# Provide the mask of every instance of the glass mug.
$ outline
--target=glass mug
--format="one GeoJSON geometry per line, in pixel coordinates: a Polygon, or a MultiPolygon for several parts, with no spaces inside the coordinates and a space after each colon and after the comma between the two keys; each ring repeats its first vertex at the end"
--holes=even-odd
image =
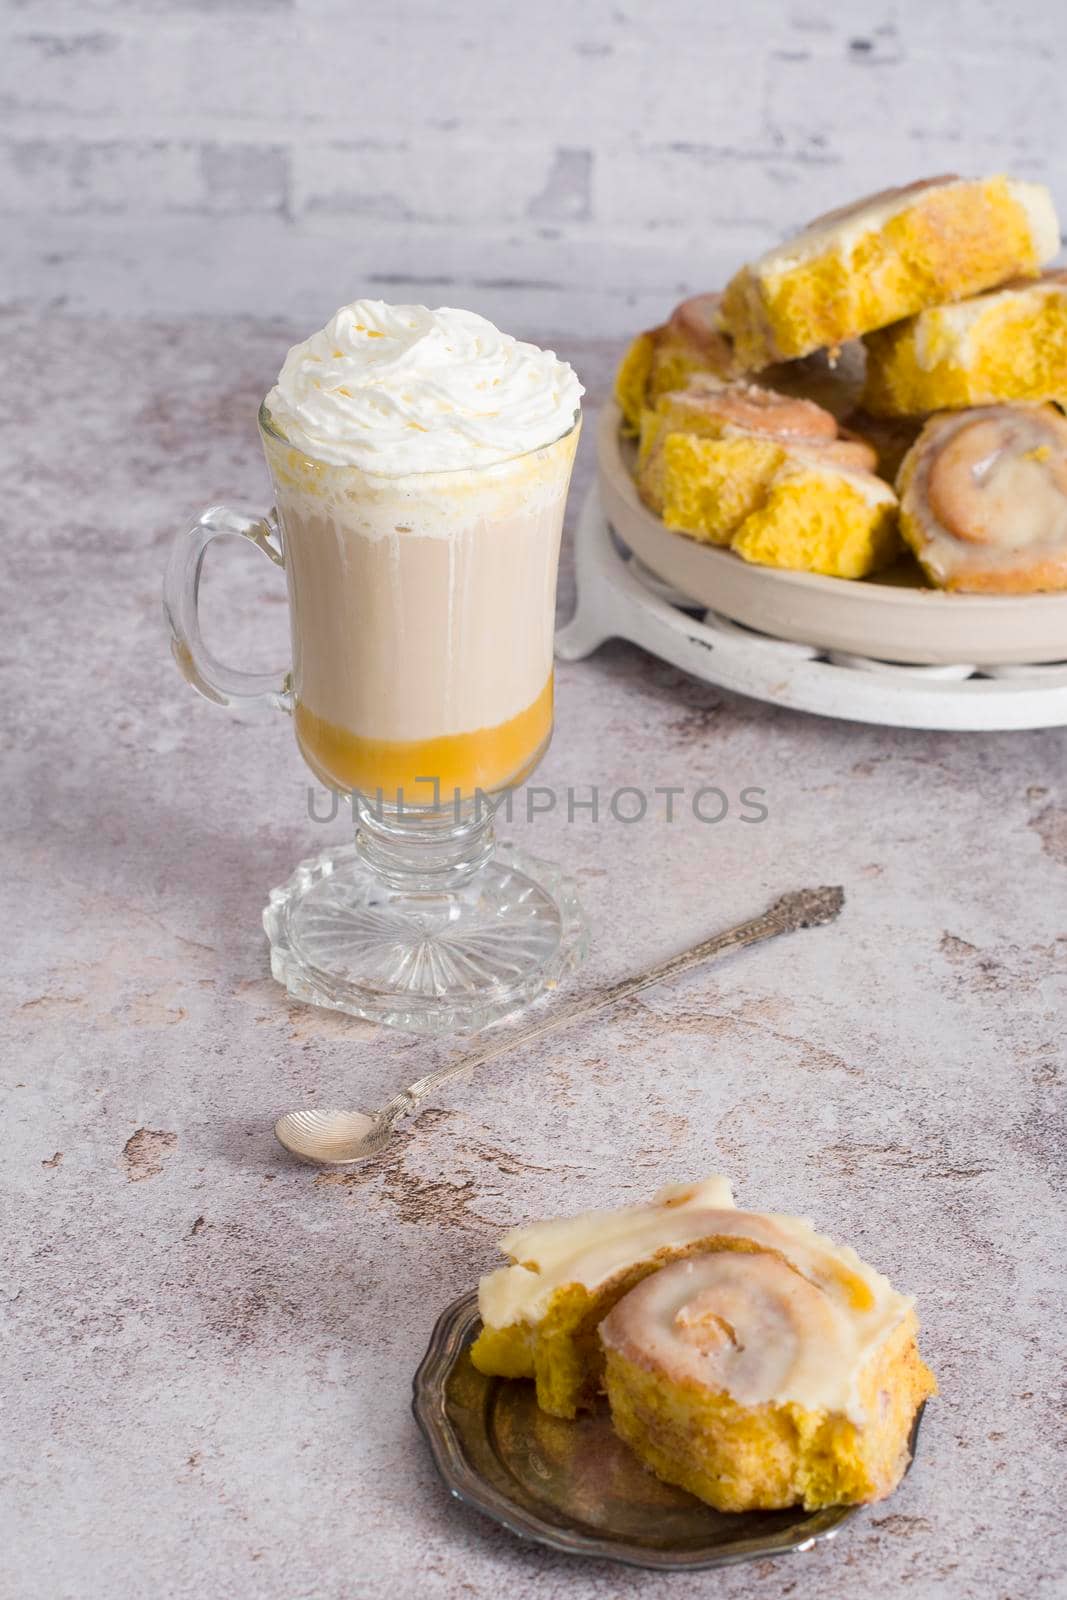
{"type": "Polygon", "coordinates": [[[297,997],[399,1027],[432,1033],[471,1031],[507,1015],[559,981],[587,952],[587,929],[571,882],[494,841],[493,813],[499,797],[530,774],[547,747],[552,731],[555,591],[563,516],[581,422],[542,447],[492,466],[386,476],[318,460],[288,442],[263,405],[258,422],[275,495],[275,510],[262,520],[214,506],[175,539],[165,579],[164,606],[178,666],[195,689],[224,707],[264,702],[291,713],[300,753],[321,783],[352,798],[356,840],[301,864],[287,885],[272,891],[264,916],[275,976],[297,997]],[[247,673],[220,662],[202,642],[198,619],[198,589],[204,554],[213,539],[246,537],[287,573],[293,666],[282,673],[247,673]]]}

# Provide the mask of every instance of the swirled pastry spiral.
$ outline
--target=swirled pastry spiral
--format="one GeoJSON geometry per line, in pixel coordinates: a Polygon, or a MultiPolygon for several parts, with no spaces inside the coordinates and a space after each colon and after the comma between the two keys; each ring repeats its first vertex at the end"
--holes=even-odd
{"type": "Polygon", "coordinates": [[[1001,405],[943,413],[930,420],[905,458],[898,477],[902,534],[932,582],[941,588],[967,592],[1023,594],[1067,589],[1067,419],[1053,406],[1001,405]]]}
{"type": "MultiPolygon", "coordinates": [[[[876,451],[854,435],[840,434],[837,421],[830,412],[809,399],[785,395],[767,386],[744,381],[729,383],[696,376],[684,390],[669,391],[660,397],[654,408],[645,407],[641,413],[637,474],[639,492],[650,508],[662,515],[672,486],[664,480],[664,446],[671,435],[679,433],[712,440],[751,437],[789,449],[800,449],[833,464],[868,471],[876,465],[876,451]]],[[[712,529],[705,530],[713,542],[728,542],[732,528],[726,522],[718,539],[712,529]]]]}
{"type": "Polygon", "coordinates": [[[633,1288],[601,1323],[599,1333],[606,1355],[605,1382],[615,1429],[653,1471],[724,1511],[778,1508],[800,1503],[809,1508],[881,1498],[894,1490],[908,1462],[908,1440],[915,1411],[937,1387],[916,1348],[917,1323],[910,1303],[849,1250],[835,1246],[800,1219],[738,1212],[721,1248],[665,1267],[633,1288]]]}
{"type": "Polygon", "coordinates": [[[973,295],[1015,276],[1031,276],[1059,250],[1058,222],[1046,188],[1000,176],[975,181],[948,175],[889,190],[824,216],[735,275],[724,292],[721,314],[724,331],[732,337],[736,357],[748,371],[801,356],[821,347],[831,347],[935,305],[973,295]]]}

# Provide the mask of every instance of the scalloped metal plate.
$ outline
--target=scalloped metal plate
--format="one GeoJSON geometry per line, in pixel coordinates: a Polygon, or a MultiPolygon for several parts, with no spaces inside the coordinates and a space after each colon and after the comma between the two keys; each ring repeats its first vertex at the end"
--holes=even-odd
{"type": "MultiPolygon", "coordinates": [[[[605,1408],[570,1423],[539,1412],[531,1383],[488,1378],[474,1370],[468,1350],[481,1327],[474,1290],[450,1305],[439,1318],[413,1384],[413,1412],[441,1476],[453,1495],[520,1536],[560,1552],[615,1561],[636,1567],[681,1571],[713,1568],[810,1548],[817,1542],[831,1538],[861,1508],[841,1505],[812,1513],[799,1509],[724,1515],[650,1475],[613,1431],[605,1408]]],[[[910,1442],[914,1454],[919,1417],[910,1442]]]]}

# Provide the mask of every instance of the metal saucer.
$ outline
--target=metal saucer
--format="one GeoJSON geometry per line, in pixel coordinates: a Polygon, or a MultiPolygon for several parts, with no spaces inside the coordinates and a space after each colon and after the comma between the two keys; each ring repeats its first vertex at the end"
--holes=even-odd
{"type": "MultiPolygon", "coordinates": [[[[480,1329],[476,1291],[456,1300],[439,1318],[413,1384],[413,1411],[440,1474],[453,1495],[519,1535],[561,1552],[617,1561],[631,1566],[673,1571],[708,1569],[805,1549],[832,1537],[861,1507],[837,1506],[810,1513],[799,1508],[738,1514],[720,1514],[683,1491],[657,1481],[615,1435],[605,1407],[571,1422],[549,1417],[537,1408],[532,1383],[484,1377],[470,1363],[469,1348],[480,1329]]],[[[919,1418],[910,1442],[914,1454],[919,1418]]]]}

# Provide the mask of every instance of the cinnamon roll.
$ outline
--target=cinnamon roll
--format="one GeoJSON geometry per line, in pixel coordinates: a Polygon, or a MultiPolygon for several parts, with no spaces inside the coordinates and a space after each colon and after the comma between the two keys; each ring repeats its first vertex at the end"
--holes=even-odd
{"type": "Polygon", "coordinates": [[[745,560],[843,577],[859,577],[890,563],[900,551],[895,524],[896,502],[892,490],[871,473],[878,457],[870,444],[838,426],[834,416],[813,402],[749,383],[724,384],[694,379],[687,390],[663,395],[655,408],[642,411],[636,485],[643,499],[671,529],[704,542],[732,547],[745,560]]]}
{"type": "Polygon", "coordinates": [[[812,403],[788,399],[769,389],[746,383],[727,385],[694,377],[688,388],[662,394],[654,408],[645,407],[641,414],[636,479],[641,499],[661,516],[668,488],[664,476],[664,447],[671,435],[681,433],[709,439],[756,436],[776,444],[806,444],[818,450],[838,438],[835,418],[812,403]]]}
{"type": "Polygon", "coordinates": [[[658,328],[641,332],[629,344],[616,372],[613,393],[623,417],[624,431],[637,432],[641,412],[647,401],[657,337],[662,330],[658,328]]]}
{"type": "Polygon", "coordinates": [[[867,336],[868,357],[864,405],[878,416],[904,416],[1014,400],[1038,401],[1067,399],[1067,270],[1049,271],[1033,282],[1019,281],[955,304],[928,308],[914,317],[867,336]]]}
{"type": "MultiPolygon", "coordinates": [[[[639,334],[629,345],[616,374],[614,396],[622,412],[626,431],[637,433],[643,408],[655,405],[664,393],[688,386],[694,378],[710,378],[730,382],[749,375],[721,324],[722,293],[705,293],[682,302],[663,326],[639,334]]],[[[865,355],[862,343],[855,339],[830,355],[822,349],[801,360],[774,364],[760,373],[760,381],[787,396],[810,399],[840,418],[859,404],[864,382],[865,355]]]]}
{"type": "Polygon", "coordinates": [[[741,372],[732,342],[722,328],[721,317],[722,293],[708,292],[685,299],[673,310],[659,340],[651,373],[651,398],[685,383],[692,373],[703,373],[725,379],[737,376],[741,372]]]}
{"type": "Polygon", "coordinates": [[[663,1268],[631,1289],[602,1321],[598,1333],[606,1355],[605,1382],[614,1428],[658,1477],[684,1487],[722,1512],[872,1501],[893,1492],[907,1464],[909,1435],[916,1410],[937,1387],[916,1346],[917,1324],[912,1304],[848,1248],[836,1246],[799,1218],[732,1211],[717,1247],[663,1268]]]}
{"type": "Polygon", "coordinates": [[[1067,419],[1054,406],[998,405],[940,414],[929,421],[903,462],[898,479],[901,502],[901,532],[932,582],[942,588],[966,592],[1023,594],[1067,589],[1067,419]]]}
{"type": "Polygon", "coordinates": [[[973,295],[1015,276],[1032,276],[1059,250],[1059,225],[1048,189],[1001,176],[974,181],[948,175],[885,191],[822,217],[736,274],[724,292],[721,314],[724,331],[731,336],[737,359],[750,371],[841,343],[933,306],[973,295]]]}
{"type": "Polygon", "coordinates": [[[744,519],[731,538],[730,547],[741,558],[752,563],[839,578],[862,579],[891,565],[901,553],[896,496],[892,488],[875,474],[793,450],[769,479],[760,505],[744,519]]]}

